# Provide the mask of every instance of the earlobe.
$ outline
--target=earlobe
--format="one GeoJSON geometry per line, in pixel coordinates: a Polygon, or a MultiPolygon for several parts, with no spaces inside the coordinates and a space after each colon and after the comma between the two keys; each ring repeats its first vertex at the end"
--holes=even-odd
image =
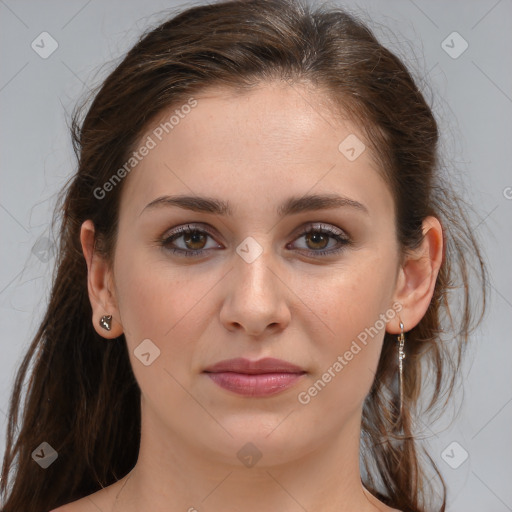
{"type": "MultiPolygon", "coordinates": [[[[443,232],[441,224],[437,218],[430,216],[423,221],[423,240],[418,248],[408,253],[399,272],[395,291],[394,300],[402,304],[400,315],[406,330],[410,330],[418,324],[428,310],[434,291],[437,278],[443,259],[443,232]]],[[[395,334],[400,333],[399,322],[397,318],[396,321],[388,324],[388,332],[395,334]]]]}
{"type": "Polygon", "coordinates": [[[89,298],[93,312],[92,322],[96,331],[100,336],[110,339],[115,338],[122,334],[123,330],[120,320],[116,299],[111,285],[112,281],[111,269],[108,264],[95,249],[95,230],[93,222],[88,219],[81,225],[80,239],[85,260],[86,260],[88,272],[87,282],[89,298]]]}

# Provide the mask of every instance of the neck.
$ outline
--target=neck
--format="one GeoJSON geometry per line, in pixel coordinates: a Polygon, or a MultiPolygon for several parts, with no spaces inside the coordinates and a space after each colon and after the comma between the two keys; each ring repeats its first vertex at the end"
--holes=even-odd
{"type": "Polygon", "coordinates": [[[365,490],[361,482],[359,463],[360,413],[351,416],[340,432],[325,432],[323,436],[316,436],[317,444],[291,453],[270,442],[271,434],[251,444],[243,439],[235,441],[226,434],[227,442],[232,448],[219,456],[219,444],[212,443],[217,451],[209,446],[190,446],[179,433],[168,431],[150,412],[142,411],[141,442],[137,464],[123,480],[111,512],[133,512],[143,510],[155,512],[197,512],[206,508],[210,511],[241,510],[245,512],[258,512],[262,510],[342,512],[372,512],[385,509],[378,507],[378,501],[365,490]],[[231,457],[225,453],[238,454],[231,457]]]}

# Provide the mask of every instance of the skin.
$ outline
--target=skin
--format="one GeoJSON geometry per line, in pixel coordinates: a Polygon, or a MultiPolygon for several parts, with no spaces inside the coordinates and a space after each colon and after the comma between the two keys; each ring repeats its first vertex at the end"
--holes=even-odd
{"type": "MultiPolygon", "coordinates": [[[[59,512],[113,511],[191,512],[195,510],[259,512],[263,510],[342,512],[392,511],[363,488],[360,477],[359,446],[362,405],[374,379],[385,332],[400,334],[399,316],[408,331],[418,324],[429,306],[442,257],[442,228],[432,216],[424,221],[424,243],[402,261],[396,237],[392,194],[367,149],[354,161],[349,161],[337,148],[350,133],[365,141],[357,126],[333,117],[317,91],[281,83],[268,83],[239,96],[225,89],[210,89],[195,97],[199,103],[125,178],[120,210],[119,235],[112,269],[93,249],[94,227],[90,220],[82,225],[81,241],[89,272],[88,286],[95,329],[107,340],[125,334],[133,370],[141,389],[142,426],[140,456],[134,469],[120,481],[90,496],[59,508],[59,512]],[[242,397],[221,388],[202,372],[209,365],[227,358],[244,357],[254,360],[269,356],[297,363],[308,372],[297,384],[279,394],[262,398],[242,397]],[[395,302],[402,308],[306,406],[298,402],[297,395],[311,387],[364,330],[375,324],[381,314],[392,309],[395,302]],[[233,203],[233,218],[184,210],[176,207],[143,208],[163,194],[191,194],[211,196],[233,203]],[[289,197],[334,192],[364,204],[367,212],[348,206],[278,217],[275,209],[289,197]],[[210,227],[213,234],[187,244],[184,236],[174,240],[174,247],[191,250],[206,249],[202,256],[186,258],[172,253],[157,243],[175,228],[189,223],[203,223],[196,228],[210,227]],[[314,253],[338,247],[334,238],[309,239],[300,229],[317,222],[348,234],[353,242],[338,253],[320,257],[314,253]],[[160,349],[160,356],[146,367],[133,353],[143,339],[149,339],[160,349]],[[249,264],[235,250],[247,236],[253,237],[264,251],[249,264]],[[263,456],[252,468],[244,467],[236,453],[250,441],[263,456]],[[112,330],[108,332],[97,325],[101,316],[113,314],[112,330]]],[[[141,137],[142,142],[158,122],[141,137]]],[[[161,117],[167,119],[175,107],[161,117]]]]}

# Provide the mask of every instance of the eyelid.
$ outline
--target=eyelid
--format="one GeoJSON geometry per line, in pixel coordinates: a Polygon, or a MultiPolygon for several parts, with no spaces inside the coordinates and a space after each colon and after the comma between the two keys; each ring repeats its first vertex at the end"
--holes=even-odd
{"type": "Polygon", "coordinates": [[[294,235],[293,242],[310,233],[314,233],[318,232],[328,236],[328,237],[337,241],[337,247],[329,249],[314,250],[308,249],[300,249],[301,251],[306,252],[308,256],[319,257],[325,258],[329,256],[333,256],[338,254],[348,246],[353,245],[352,237],[344,230],[336,226],[321,222],[310,222],[305,226],[301,226],[298,233],[294,235]]]}
{"type": "MultiPolygon", "coordinates": [[[[318,230],[326,231],[334,235],[338,235],[345,238],[350,241],[352,238],[348,231],[324,222],[318,221],[309,221],[297,228],[292,236],[297,237],[302,235],[306,232],[318,230]]],[[[215,237],[223,238],[218,231],[207,224],[199,222],[192,222],[184,224],[166,230],[162,238],[168,238],[183,231],[192,230],[205,231],[209,234],[215,237]]]]}
{"type": "Polygon", "coordinates": [[[178,234],[185,232],[185,234],[188,230],[195,231],[204,231],[212,236],[217,237],[221,237],[218,231],[206,224],[198,222],[189,222],[169,229],[164,233],[163,238],[166,239],[178,234]]]}
{"type": "Polygon", "coordinates": [[[318,221],[311,221],[301,226],[298,230],[296,236],[300,236],[306,233],[317,231],[322,231],[338,236],[345,238],[347,241],[351,240],[351,237],[346,230],[338,227],[331,224],[318,221]]]}
{"type": "MultiPolygon", "coordinates": [[[[318,232],[326,234],[330,238],[336,240],[338,245],[336,248],[318,250],[304,249],[297,249],[308,256],[315,257],[326,257],[335,255],[344,250],[346,246],[352,245],[353,241],[350,235],[344,230],[336,226],[319,222],[309,222],[303,225],[296,230],[291,243],[312,232],[318,232]]],[[[212,248],[192,250],[179,248],[168,247],[173,240],[170,239],[177,239],[191,231],[204,232],[213,239],[218,236],[215,230],[206,224],[198,222],[192,222],[173,228],[164,235],[159,241],[160,245],[170,252],[185,257],[190,257],[202,255],[206,252],[209,252],[212,248]]]]}

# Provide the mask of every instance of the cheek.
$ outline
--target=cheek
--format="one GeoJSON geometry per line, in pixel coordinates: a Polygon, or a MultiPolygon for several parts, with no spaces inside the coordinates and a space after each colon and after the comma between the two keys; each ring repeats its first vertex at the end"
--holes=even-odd
{"type": "Polygon", "coordinates": [[[219,277],[213,274],[195,275],[191,280],[192,270],[185,271],[171,265],[164,257],[150,257],[143,251],[132,250],[124,254],[130,254],[130,258],[120,256],[116,261],[116,274],[118,303],[124,331],[131,357],[134,351],[143,340],[149,339],[160,349],[159,362],[170,368],[187,368],[186,364],[180,364],[193,349],[194,334],[200,328],[197,318],[209,318],[205,308],[209,307],[206,298],[219,277]]]}
{"type": "Polygon", "coordinates": [[[316,323],[322,331],[318,331],[318,339],[329,345],[335,344],[340,348],[344,347],[342,343],[356,336],[366,328],[374,325],[380,314],[385,312],[391,305],[394,288],[394,263],[392,258],[375,257],[371,254],[366,254],[359,252],[350,257],[351,261],[347,260],[341,265],[333,267],[329,274],[320,278],[316,276],[296,276],[294,290],[299,298],[302,305],[312,313],[312,323],[316,318],[316,323]]]}
{"type": "Polygon", "coordinates": [[[197,295],[202,296],[199,290],[190,291],[192,285],[174,272],[170,273],[170,269],[132,253],[130,258],[119,258],[116,278],[119,284],[116,288],[119,295],[118,304],[132,369],[145,400],[152,404],[151,408],[164,414],[169,414],[173,407],[186,407],[187,395],[178,383],[186,383],[189,378],[190,364],[193,354],[195,325],[191,318],[201,314],[197,309],[198,303],[197,295]]]}
{"type": "Polygon", "coordinates": [[[327,406],[335,414],[345,415],[348,410],[354,410],[359,406],[371,387],[379,360],[385,331],[386,319],[394,318],[398,312],[392,306],[392,299],[394,279],[394,258],[383,255],[377,258],[373,253],[366,254],[359,252],[355,257],[358,263],[348,264],[333,270],[332,277],[323,281],[321,286],[313,279],[296,281],[301,283],[300,295],[313,312],[312,325],[318,325],[309,334],[318,356],[317,372],[301,390],[305,392],[304,401],[311,399],[321,405],[319,410],[327,406]]]}

